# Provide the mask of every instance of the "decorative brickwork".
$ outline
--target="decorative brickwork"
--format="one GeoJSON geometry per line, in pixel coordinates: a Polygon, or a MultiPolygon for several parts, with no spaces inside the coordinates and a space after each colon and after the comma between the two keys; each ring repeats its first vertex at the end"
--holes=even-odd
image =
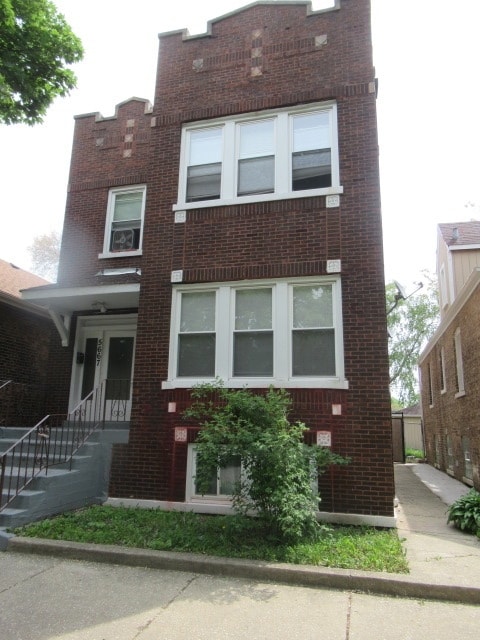
{"type": "Polygon", "coordinates": [[[134,266],[142,269],[138,320],[130,444],[116,446],[111,475],[110,495],[176,501],[185,499],[187,448],[199,426],[183,422],[182,413],[190,401],[189,389],[161,389],[168,375],[172,289],[172,272],[181,273],[181,283],[227,282],[328,275],[334,263],[341,266],[344,362],[348,389],[292,388],[292,418],[304,421],[311,430],[331,431],[332,449],[351,458],[350,466],[330,471],[321,481],[324,510],[392,517],[394,496],[378,162],[374,70],[372,65],[369,0],[343,0],[339,9],[311,13],[309,3],[256,3],[211,23],[209,35],[187,38],[180,32],[161,35],[154,108],[145,114],[145,103],[135,99],[122,104],[112,120],[92,115],[77,118],[75,133],[60,274],[64,286],[90,281],[100,268],[134,266]],[[176,219],[173,208],[177,203],[182,127],[190,122],[323,102],[337,102],[341,195],[327,206],[326,195],[234,204],[190,207],[176,219]],[[147,184],[147,193],[142,256],[98,259],[103,244],[108,190],[114,186],[147,184]],[[177,427],[188,427],[188,443],[174,439],[177,427]],[[175,411],[169,411],[169,403],[175,403],[175,411]]]}

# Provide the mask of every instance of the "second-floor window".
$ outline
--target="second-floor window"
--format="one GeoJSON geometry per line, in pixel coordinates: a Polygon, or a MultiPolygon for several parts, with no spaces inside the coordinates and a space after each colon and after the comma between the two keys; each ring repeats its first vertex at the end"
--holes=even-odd
{"type": "Polygon", "coordinates": [[[183,127],[178,202],[174,208],[188,208],[218,204],[226,204],[334,193],[340,193],[336,109],[335,103],[322,103],[306,108],[269,112],[259,115],[247,114],[234,118],[197,123],[183,127]]]}
{"type": "Polygon", "coordinates": [[[100,257],[111,257],[115,256],[137,254],[141,252],[142,244],[142,237],[146,190],[144,185],[114,189],[110,190],[108,200],[106,226],[103,253],[100,257]]]}
{"type": "Polygon", "coordinates": [[[459,328],[455,331],[454,338],[454,344],[456,367],[457,391],[456,396],[461,396],[465,394],[464,372],[463,363],[461,332],[459,328]]]}

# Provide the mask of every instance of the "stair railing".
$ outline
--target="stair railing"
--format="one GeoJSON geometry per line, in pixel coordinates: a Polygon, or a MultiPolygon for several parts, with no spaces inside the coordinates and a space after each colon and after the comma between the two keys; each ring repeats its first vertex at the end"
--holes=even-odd
{"type": "Polygon", "coordinates": [[[46,416],[26,433],[6,451],[0,455],[0,512],[37,476],[42,472],[47,475],[50,467],[60,464],[69,463],[71,468],[74,455],[94,432],[105,426],[105,422],[125,422],[129,419],[128,408],[131,395],[131,380],[105,380],[87,396],[69,414],[52,414],[46,416]]]}

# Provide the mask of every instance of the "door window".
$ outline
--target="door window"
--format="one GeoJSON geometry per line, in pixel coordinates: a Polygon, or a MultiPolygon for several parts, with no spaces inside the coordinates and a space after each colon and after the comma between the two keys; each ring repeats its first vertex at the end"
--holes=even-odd
{"type": "Polygon", "coordinates": [[[106,393],[106,400],[112,400],[116,399],[125,400],[130,400],[130,383],[133,355],[134,337],[110,337],[109,346],[107,377],[108,381],[106,393]]]}

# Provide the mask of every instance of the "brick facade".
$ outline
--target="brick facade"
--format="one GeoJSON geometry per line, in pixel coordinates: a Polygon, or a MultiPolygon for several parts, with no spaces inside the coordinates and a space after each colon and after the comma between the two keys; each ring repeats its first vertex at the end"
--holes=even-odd
{"type": "MultiPolygon", "coordinates": [[[[210,23],[208,35],[188,38],[181,31],[161,35],[154,107],[150,111],[147,102],[135,99],[120,104],[113,119],[93,114],[77,117],[59,277],[61,286],[79,286],[105,282],[96,273],[105,268],[133,267],[141,269],[130,444],[116,446],[111,475],[110,495],[182,502],[185,498],[187,444],[174,442],[174,428],[185,424],[180,415],[190,402],[188,389],[162,387],[168,376],[172,288],[171,271],[182,271],[182,284],[231,282],[328,275],[327,260],[341,260],[344,364],[348,388],[292,388],[293,418],[303,420],[311,430],[330,430],[334,450],[351,458],[349,467],[334,469],[321,479],[322,510],[392,517],[394,496],[378,162],[375,83],[371,49],[369,0],[342,0],[341,8],[311,13],[309,3],[256,3],[210,23]],[[175,224],[173,206],[177,203],[182,126],[192,122],[328,101],[337,104],[340,181],[343,189],[338,206],[328,207],[325,195],[236,204],[188,207],[185,222],[175,224]],[[142,256],[99,258],[103,244],[108,193],[113,186],[147,184],[142,256]],[[333,404],[341,407],[340,415],[333,415],[333,404]],[[168,412],[169,403],[175,403],[175,412],[168,412]]],[[[129,277],[120,275],[109,282],[126,282],[129,277]]]]}
{"type": "Polygon", "coordinates": [[[480,491],[480,400],[478,392],[478,385],[480,378],[480,326],[478,320],[480,305],[480,271],[477,267],[466,284],[464,290],[445,317],[421,358],[422,400],[427,459],[429,463],[480,491]],[[464,389],[459,389],[455,342],[455,334],[460,335],[461,351],[461,366],[463,370],[464,389]],[[465,460],[464,439],[468,439],[469,462],[465,460]],[[442,349],[444,365],[442,373],[442,349]]]}
{"type": "Polygon", "coordinates": [[[48,281],[0,259],[0,388],[7,380],[9,383],[0,390],[0,424],[33,426],[46,412],[46,400],[49,383],[49,360],[52,344],[55,340],[55,331],[50,318],[44,310],[21,301],[19,292],[24,288],[43,285],[48,281]]]}

